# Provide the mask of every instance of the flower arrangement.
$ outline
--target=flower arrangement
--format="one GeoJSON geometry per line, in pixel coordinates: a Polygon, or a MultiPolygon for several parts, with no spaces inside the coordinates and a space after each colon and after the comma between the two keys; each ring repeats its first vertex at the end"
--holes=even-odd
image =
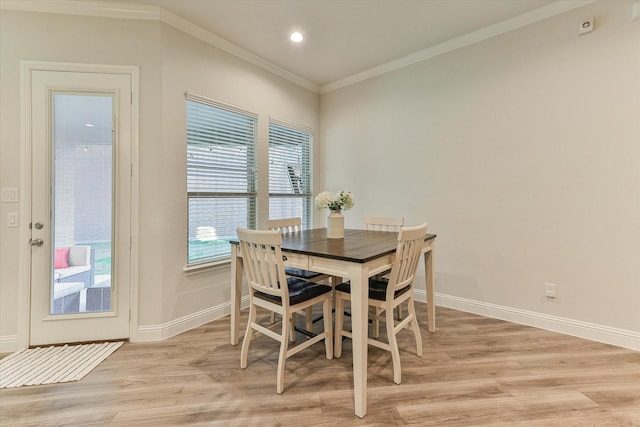
{"type": "Polygon", "coordinates": [[[315,200],[315,204],[317,209],[321,209],[328,208],[331,210],[347,210],[353,207],[355,202],[352,192],[341,191],[336,194],[326,191],[324,191],[316,196],[315,200]]]}

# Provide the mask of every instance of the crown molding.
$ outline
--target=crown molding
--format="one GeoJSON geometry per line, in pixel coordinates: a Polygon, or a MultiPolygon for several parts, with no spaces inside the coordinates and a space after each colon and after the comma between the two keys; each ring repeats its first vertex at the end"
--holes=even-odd
{"type": "Polygon", "coordinates": [[[125,4],[109,2],[93,1],[63,0],[0,0],[0,9],[31,12],[50,13],[74,15],[91,16],[126,19],[160,20],[161,11],[158,7],[136,4],[125,4]]]}
{"type": "Polygon", "coordinates": [[[208,31],[174,14],[162,9],[161,12],[161,21],[175,28],[244,60],[249,62],[306,89],[319,94],[319,86],[270,62],[208,31]]]}
{"type": "Polygon", "coordinates": [[[456,50],[517,29],[525,26],[597,1],[598,0],[565,0],[555,2],[551,4],[529,12],[446,41],[423,50],[372,68],[337,81],[321,86],[319,92],[321,94],[330,92],[396,70],[415,64],[445,53],[456,50]]]}
{"type": "Polygon", "coordinates": [[[438,44],[431,47],[322,86],[317,85],[270,62],[182,18],[159,7],[135,4],[94,1],[62,0],[0,0],[0,9],[63,14],[91,16],[126,19],[158,20],[233,55],[306,89],[319,94],[327,93],[347,86],[421,62],[434,57],[520,28],[525,26],[586,5],[599,0],[569,0],[557,1],[549,5],[501,22],[438,44]]]}
{"type": "Polygon", "coordinates": [[[20,11],[115,18],[123,19],[156,20],[164,23],[233,55],[315,93],[319,93],[319,86],[308,81],[248,51],[243,49],[212,33],[170,12],[158,7],[137,4],[94,1],[60,0],[0,0],[0,9],[20,11]]]}

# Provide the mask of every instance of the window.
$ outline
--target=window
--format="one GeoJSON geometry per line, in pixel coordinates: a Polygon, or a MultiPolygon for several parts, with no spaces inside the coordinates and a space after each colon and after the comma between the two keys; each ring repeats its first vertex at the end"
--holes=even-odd
{"type": "Polygon", "coordinates": [[[236,237],[236,227],[256,228],[256,202],[257,198],[256,179],[256,168],[257,116],[253,114],[203,98],[188,93],[187,98],[187,183],[188,205],[188,264],[195,264],[230,257],[230,247],[229,240],[236,237]]]}
{"type": "Polygon", "coordinates": [[[311,169],[312,135],[311,131],[271,120],[269,126],[269,218],[274,219],[293,217],[302,217],[303,228],[311,228],[312,218],[312,176],[311,169]]]}

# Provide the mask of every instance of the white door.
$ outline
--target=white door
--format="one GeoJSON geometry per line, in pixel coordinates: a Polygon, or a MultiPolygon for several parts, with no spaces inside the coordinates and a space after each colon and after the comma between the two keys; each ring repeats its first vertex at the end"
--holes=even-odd
{"type": "Polygon", "coordinates": [[[31,288],[29,345],[36,345],[129,338],[131,225],[130,220],[131,170],[131,75],[123,74],[31,70],[31,230],[31,288]]]}

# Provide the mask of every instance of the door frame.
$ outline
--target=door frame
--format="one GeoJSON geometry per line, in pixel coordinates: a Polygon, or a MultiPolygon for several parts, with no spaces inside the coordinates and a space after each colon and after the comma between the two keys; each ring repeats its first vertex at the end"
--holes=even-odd
{"type": "Polygon", "coordinates": [[[31,163],[33,142],[31,136],[32,117],[31,112],[31,76],[33,71],[76,72],[129,75],[131,83],[131,127],[130,131],[131,149],[131,189],[130,202],[131,246],[130,251],[131,259],[130,278],[130,294],[129,341],[137,341],[138,319],[138,245],[139,180],[139,67],[95,64],[65,63],[21,60],[20,65],[20,165],[21,169],[20,178],[21,195],[20,200],[20,235],[17,336],[17,350],[29,348],[30,336],[31,284],[31,248],[28,243],[31,233],[28,226],[31,219],[32,209],[31,203],[32,173],[31,163]]]}

